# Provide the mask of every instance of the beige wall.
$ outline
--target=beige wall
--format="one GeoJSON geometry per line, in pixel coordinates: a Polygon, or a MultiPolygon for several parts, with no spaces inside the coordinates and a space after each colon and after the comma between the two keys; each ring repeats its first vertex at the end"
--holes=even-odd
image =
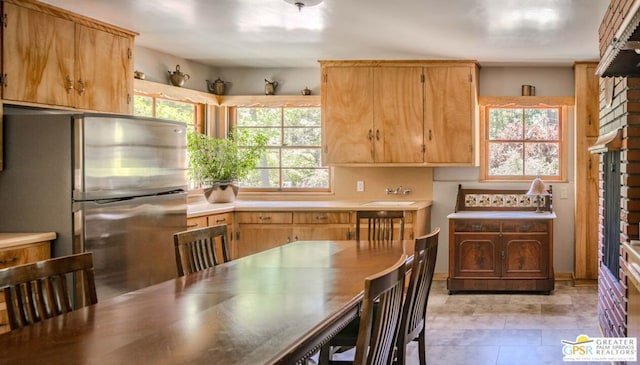
{"type": "Polygon", "coordinates": [[[304,199],[321,200],[325,199],[344,200],[431,200],[433,188],[433,169],[426,167],[333,167],[333,191],[329,193],[314,194],[310,193],[300,194],[287,193],[266,195],[262,193],[246,193],[240,192],[239,198],[275,200],[289,199],[298,200],[304,199]],[[410,188],[413,192],[408,195],[386,195],[384,191],[386,187],[396,188],[400,185],[405,188],[410,188]],[[356,192],[356,183],[360,180],[364,181],[365,192],[356,192]]]}

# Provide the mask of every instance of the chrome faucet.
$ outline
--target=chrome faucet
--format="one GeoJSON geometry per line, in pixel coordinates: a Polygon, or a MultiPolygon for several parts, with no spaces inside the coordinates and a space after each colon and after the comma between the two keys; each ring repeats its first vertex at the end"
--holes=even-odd
{"type": "Polygon", "coordinates": [[[412,193],[412,189],[410,188],[403,188],[401,185],[396,188],[391,188],[389,187],[385,188],[385,194],[388,195],[407,195],[412,193]]]}

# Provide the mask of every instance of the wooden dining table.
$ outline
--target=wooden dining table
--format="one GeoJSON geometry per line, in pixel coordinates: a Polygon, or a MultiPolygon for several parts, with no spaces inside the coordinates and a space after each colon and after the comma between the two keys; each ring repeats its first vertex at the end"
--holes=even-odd
{"type": "Polygon", "coordinates": [[[391,266],[404,254],[412,258],[413,240],[387,242],[353,241],[298,241],[222,264],[210,269],[174,279],[113,298],[78,310],[0,335],[0,364],[226,364],[301,364],[358,314],[364,287],[364,279],[391,266]]]}

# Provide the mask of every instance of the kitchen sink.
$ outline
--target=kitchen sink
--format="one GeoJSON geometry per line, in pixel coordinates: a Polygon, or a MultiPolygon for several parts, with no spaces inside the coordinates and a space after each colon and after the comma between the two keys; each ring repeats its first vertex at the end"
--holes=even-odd
{"type": "Polygon", "coordinates": [[[364,206],[407,206],[415,203],[413,202],[415,201],[373,201],[362,204],[364,206]]]}

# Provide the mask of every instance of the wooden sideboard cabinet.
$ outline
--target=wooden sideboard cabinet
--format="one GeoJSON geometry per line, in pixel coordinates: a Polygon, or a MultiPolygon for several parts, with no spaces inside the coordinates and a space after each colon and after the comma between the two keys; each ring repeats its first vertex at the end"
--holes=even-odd
{"type": "MultiPolygon", "coordinates": [[[[536,291],[550,293],[554,288],[553,253],[553,221],[556,217],[554,213],[548,210],[541,213],[535,213],[535,202],[522,191],[496,191],[459,189],[459,195],[469,195],[462,198],[467,208],[449,215],[449,277],[447,283],[448,290],[452,293],[458,291],[536,291]]],[[[550,210],[550,196],[545,198],[550,210]]]]}
{"type": "MultiPolygon", "coordinates": [[[[55,233],[47,234],[36,234],[20,233],[14,234],[4,233],[0,233],[0,270],[10,267],[48,259],[51,257],[50,239],[54,239],[56,237],[55,233]]],[[[0,334],[9,330],[4,294],[0,292],[0,334]]]]}

